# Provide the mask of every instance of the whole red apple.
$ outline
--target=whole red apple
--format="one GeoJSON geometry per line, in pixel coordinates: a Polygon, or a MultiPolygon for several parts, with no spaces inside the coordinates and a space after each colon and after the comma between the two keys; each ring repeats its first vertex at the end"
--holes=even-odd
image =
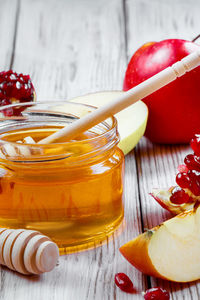
{"type": "MultiPolygon", "coordinates": [[[[200,67],[197,68],[157,91],[142,100],[147,104],[149,111],[149,117],[145,134],[152,142],[163,143],[188,143],[195,133],[200,133],[200,67]]],[[[200,46],[192,42],[179,39],[170,39],[157,42],[151,42],[144,45],[135,52],[130,61],[125,75],[123,88],[125,91],[137,85],[157,73],[181,59],[192,52],[200,49],[200,46]]]]}

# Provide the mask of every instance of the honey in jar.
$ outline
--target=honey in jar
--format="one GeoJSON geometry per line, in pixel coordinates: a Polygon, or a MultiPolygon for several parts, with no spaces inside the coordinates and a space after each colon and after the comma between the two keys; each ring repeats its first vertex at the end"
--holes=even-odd
{"type": "Polygon", "coordinates": [[[31,136],[36,143],[44,138],[76,120],[77,116],[73,114],[81,111],[84,106],[73,104],[73,113],[54,113],[49,104],[48,109],[42,109],[39,103],[34,105],[34,109],[29,107],[25,109],[22,116],[15,119],[2,119],[0,129],[0,226],[11,228],[23,228],[39,230],[58,244],[61,254],[68,253],[93,246],[106,238],[119,226],[123,218],[123,203],[122,199],[123,189],[123,169],[124,161],[122,152],[117,146],[119,140],[115,118],[110,118],[70,141],[66,141],[64,137],[58,142],[45,145],[41,144],[31,144],[21,143],[27,136],[31,136]]]}

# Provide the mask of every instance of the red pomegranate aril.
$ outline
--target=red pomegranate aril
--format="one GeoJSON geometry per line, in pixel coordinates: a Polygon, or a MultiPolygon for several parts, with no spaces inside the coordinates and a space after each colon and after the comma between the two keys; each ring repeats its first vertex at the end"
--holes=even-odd
{"type": "Polygon", "coordinates": [[[190,179],[188,175],[186,175],[188,174],[184,172],[182,173],[178,173],[176,177],[176,183],[182,188],[189,188],[190,186],[190,179]]]}
{"type": "Polygon", "coordinates": [[[200,136],[199,134],[195,134],[194,139],[193,137],[190,143],[190,145],[194,152],[197,156],[200,156],[200,136]]]}
{"type": "Polygon", "coordinates": [[[175,187],[172,192],[172,194],[170,198],[170,201],[174,204],[181,205],[181,204],[189,202],[190,198],[188,194],[186,193],[185,192],[182,188],[178,187],[175,187]]]}
{"type": "Polygon", "coordinates": [[[11,100],[7,99],[3,99],[0,104],[0,106],[4,106],[9,105],[11,104],[11,100]]]}
{"type": "Polygon", "coordinates": [[[134,291],[133,284],[129,277],[124,273],[117,273],[115,276],[115,284],[123,291],[129,293],[133,293],[134,291]]]}
{"type": "Polygon", "coordinates": [[[200,194],[200,188],[198,183],[194,181],[192,183],[191,181],[190,190],[195,196],[199,196],[200,194]]]}
{"type": "Polygon", "coordinates": [[[184,162],[188,168],[188,169],[193,170],[195,170],[200,171],[200,157],[197,156],[192,154],[190,154],[186,156],[184,160],[184,162]]]}
{"type": "Polygon", "coordinates": [[[182,164],[183,165],[179,165],[178,168],[179,173],[183,173],[186,172],[187,174],[188,169],[186,165],[182,164]]]}
{"type": "MultiPolygon", "coordinates": [[[[14,115],[13,109],[12,108],[8,108],[8,109],[3,110],[3,113],[5,117],[10,117],[14,115]]],[[[15,114],[16,116],[16,113],[15,114]]]]}
{"type": "Polygon", "coordinates": [[[191,191],[195,196],[199,196],[200,194],[200,172],[199,172],[195,170],[189,170],[187,174],[189,176],[190,180],[190,186],[189,188],[191,191]]]}
{"type": "Polygon", "coordinates": [[[147,300],[169,300],[170,298],[169,292],[164,289],[157,287],[149,289],[145,292],[144,297],[144,299],[147,300]]]}
{"type": "Polygon", "coordinates": [[[199,179],[199,183],[200,181],[200,172],[196,170],[189,170],[187,173],[191,180],[192,179],[199,179]]]}
{"type": "MultiPolygon", "coordinates": [[[[7,117],[9,117],[13,116],[13,109],[12,108],[8,108],[8,109],[3,110],[3,114],[7,117]]],[[[8,99],[3,99],[0,104],[0,106],[6,106],[11,104],[11,101],[8,99]]]]}

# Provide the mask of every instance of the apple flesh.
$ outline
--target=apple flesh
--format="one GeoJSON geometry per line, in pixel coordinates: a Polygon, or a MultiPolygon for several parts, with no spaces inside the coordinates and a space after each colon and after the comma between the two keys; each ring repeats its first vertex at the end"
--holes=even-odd
{"type": "Polygon", "coordinates": [[[176,282],[188,282],[200,279],[200,261],[199,257],[200,249],[200,206],[198,208],[185,212],[140,235],[120,248],[120,251],[125,258],[134,266],[147,275],[153,276],[176,282]]]}
{"type": "MultiPolygon", "coordinates": [[[[200,127],[200,95],[199,91],[200,67],[197,68],[157,91],[142,100],[147,104],[149,111],[149,116],[145,134],[152,142],[163,143],[188,143],[196,132],[198,134],[200,127]]],[[[157,42],[151,42],[144,45],[132,56],[126,71],[123,88],[126,91],[142,82],[181,59],[192,52],[200,49],[198,45],[192,42],[180,39],[170,39],[157,42]]]]}
{"type": "MultiPolygon", "coordinates": [[[[146,105],[142,101],[138,101],[138,102],[118,113],[115,116],[118,122],[118,129],[120,136],[119,148],[126,154],[132,150],[139,141],[143,135],[145,130],[148,116],[148,110],[146,105]]],[[[97,107],[99,107],[115,99],[124,92],[120,91],[109,91],[107,92],[102,92],[94,93],[82,96],[70,100],[68,101],[73,102],[90,105],[97,107]]],[[[59,111],[68,111],[70,107],[66,102],[66,105],[61,106],[63,107],[57,106],[55,109],[59,111]]],[[[83,114],[88,113],[87,106],[83,114]]],[[[73,113],[77,113],[77,111],[73,113]]]]}

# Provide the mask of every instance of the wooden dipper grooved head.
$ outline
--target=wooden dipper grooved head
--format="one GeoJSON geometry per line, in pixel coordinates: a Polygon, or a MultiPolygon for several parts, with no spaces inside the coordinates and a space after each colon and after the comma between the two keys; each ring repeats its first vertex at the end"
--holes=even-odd
{"type": "Polygon", "coordinates": [[[24,253],[26,246],[30,239],[34,237],[35,235],[39,235],[40,233],[36,231],[28,230],[26,230],[19,235],[18,236],[13,246],[12,250],[11,259],[13,266],[15,269],[17,271],[23,274],[29,274],[31,273],[27,271],[24,264],[24,253]]]}
{"type": "Polygon", "coordinates": [[[38,269],[42,272],[48,272],[52,270],[56,265],[59,255],[59,251],[57,246],[56,245],[56,244],[51,241],[46,241],[41,244],[37,250],[36,255],[36,265],[38,269]]]}
{"type": "Polygon", "coordinates": [[[6,228],[0,228],[0,234],[6,230],[6,228]]]}
{"type": "Polygon", "coordinates": [[[57,245],[51,241],[48,237],[43,235],[39,232],[31,230],[21,229],[12,229],[0,228],[0,264],[4,265],[13,270],[23,274],[39,274],[51,271],[55,267],[58,260],[59,255],[59,251],[57,245]]]}
{"type": "Polygon", "coordinates": [[[5,242],[8,237],[14,230],[10,229],[5,229],[7,230],[1,231],[0,236],[0,263],[1,265],[5,265],[4,259],[3,256],[3,250],[5,242]]]}
{"type": "Polygon", "coordinates": [[[36,264],[36,254],[39,247],[42,243],[50,240],[49,238],[43,235],[36,235],[29,241],[25,249],[24,254],[24,264],[27,271],[33,274],[39,274],[43,272],[39,270],[36,264]]]}
{"type": "Polygon", "coordinates": [[[17,230],[13,230],[13,231],[7,238],[4,244],[3,251],[3,257],[5,265],[9,268],[13,270],[15,270],[15,269],[12,263],[11,256],[12,250],[14,243],[17,238],[24,230],[25,229],[19,229],[17,230]]]}

